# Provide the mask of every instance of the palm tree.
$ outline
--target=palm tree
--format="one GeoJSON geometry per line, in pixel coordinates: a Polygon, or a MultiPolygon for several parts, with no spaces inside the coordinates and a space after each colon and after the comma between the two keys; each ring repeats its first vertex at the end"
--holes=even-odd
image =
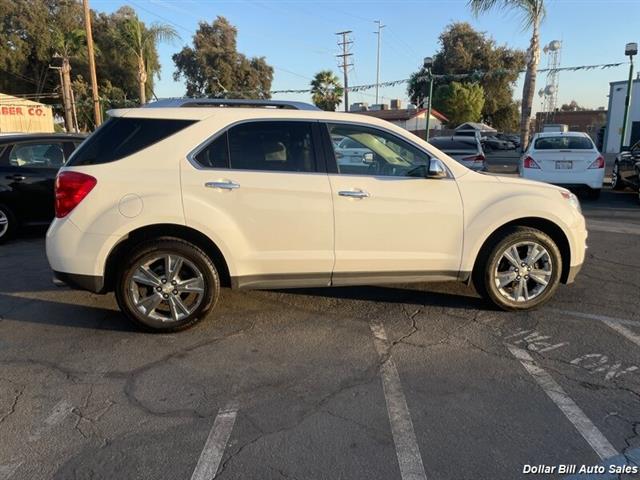
{"type": "Polygon", "coordinates": [[[62,91],[65,119],[65,125],[67,132],[75,131],[74,112],[74,106],[72,100],[73,96],[70,73],[71,71],[71,58],[78,57],[83,57],[86,53],[86,32],[82,29],[78,29],[67,31],[56,29],[54,32],[54,42],[55,56],[62,59],[62,63],[60,71],[62,80],[62,91]]]}
{"type": "Polygon", "coordinates": [[[338,78],[331,70],[324,70],[317,73],[311,83],[312,100],[315,105],[324,110],[329,111],[335,111],[337,106],[342,102],[342,97],[344,93],[344,89],[340,83],[338,78]]]}
{"type": "Polygon", "coordinates": [[[136,17],[134,16],[127,19],[123,24],[123,29],[122,34],[126,46],[136,57],[138,65],[137,77],[139,88],[139,99],[141,105],[146,103],[146,87],[148,67],[156,43],[160,41],[171,41],[179,38],[179,36],[174,28],[166,24],[154,23],[148,28],[136,17]]]}
{"type": "Polygon", "coordinates": [[[496,7],[500,7],[517,11],[522,19],[523,29],[531,29],[532,33],[527,56],[527,65],[523,88],[521,114],[521,144],[524,149],[527,145],[529,139],[531,116],[538,64],[540,57],[539,28],[546,14],[544,0],[468,0],[468,4],[476,15],[486,12],[496,7]]]}

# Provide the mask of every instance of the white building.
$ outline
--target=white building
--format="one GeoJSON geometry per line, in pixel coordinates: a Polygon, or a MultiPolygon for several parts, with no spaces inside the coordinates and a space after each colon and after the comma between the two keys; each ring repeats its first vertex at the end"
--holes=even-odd
{"type": "MultiPolygon", "coordinates": [[[[603,151],[607,153],[618,153],[620,149],[620,143],[623,120],[625,100],[627,92],[627,81],[610,82],[609,102],[608,113],[603,151]]],[[[640,78],[633,81],[632,93],[625,139],[625,145],[630,145],[640,140],[640,78]]]]}
{"type": "MultiPolygon", "coordinates": [[[[356,111],[352,110],[351,113],[356,113],[375,117],[386,120],[419,136],[423,136],[426,126],[427,109],[418,109],[414,108],[402,109],[389,109],[386,108],[382,109],[363,111],[356,111]]],[[[443,129],[444,124],[448,121],[447,117],[438,111],[432,108],[429,125],[430,131],[443,129]]]]}

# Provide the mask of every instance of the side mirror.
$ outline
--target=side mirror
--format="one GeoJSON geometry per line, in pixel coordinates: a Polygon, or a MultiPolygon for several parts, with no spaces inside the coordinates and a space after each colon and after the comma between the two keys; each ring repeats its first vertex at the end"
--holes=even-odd
{"type": "Polygon", "coordinates": [[[371,152],[366,152],[368,153],[364,153],[362,157],[362,162],[369,165],[374,163],[374,154],[371,152]]]}
{"type": "Polygon", "coordinates": [[[427,175],[427,178],[437,179],[446,178],[448,175],[446,170],[440,160],[432,158],[430,161],[429,167],[427,175]]]}

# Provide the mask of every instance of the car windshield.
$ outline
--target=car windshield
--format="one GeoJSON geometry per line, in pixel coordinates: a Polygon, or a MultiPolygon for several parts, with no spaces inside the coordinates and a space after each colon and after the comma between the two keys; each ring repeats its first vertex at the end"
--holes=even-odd
{"type": "Polygon", "coordinates": [[[538,138],[535,142],[534,148],[537,150],[589,150],[593,149],[593,143],[589,138],[580,136],[551,136],[538,138]]]}

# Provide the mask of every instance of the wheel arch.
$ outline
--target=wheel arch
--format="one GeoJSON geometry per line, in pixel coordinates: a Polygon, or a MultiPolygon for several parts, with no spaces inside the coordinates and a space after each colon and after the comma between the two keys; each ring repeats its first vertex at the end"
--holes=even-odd
{"type": "Polygon", "coordinates": [[[172,237],[181,239],[192,243],[204,251],[212,260],[218,271],[221,285],[227,287],[231,285],[229,266],[221,250],[211,238],[195,229],[187,226],[175,224],[154,224],[140,227],[130,232],[113,247],[107,256],[104,273],[104,291],[113,291],[118,267],[125,253],[129,250],[142,242],[161,237],[172,237]]]}
{"type": "Polygon", "coordinates": [[[534,228],[541,231],[549,236],[556,244],[561,253],[562,265],[561,283],[567,283],[570,269],[571,259],[571,249],[568,237],[560,226],[548,219],[540,217],[522,217],[508,222],[493,230],[485,239],[476,255],[473,268],[474,273],[478,269],[483,256],[494,243],[496,239],[504,230],[518,226],[534,228]]]}

